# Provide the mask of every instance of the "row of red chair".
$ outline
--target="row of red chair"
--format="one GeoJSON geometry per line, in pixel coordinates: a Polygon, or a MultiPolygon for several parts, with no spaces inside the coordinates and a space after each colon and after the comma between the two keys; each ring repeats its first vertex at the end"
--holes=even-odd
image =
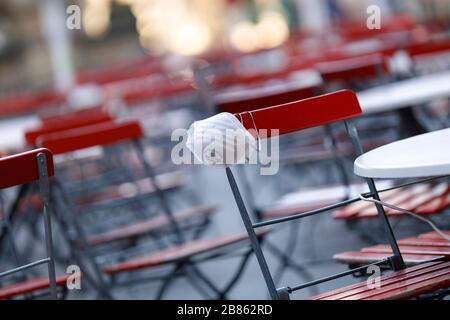
{"type": "MultiPolygon", "coordinates": [[[[157,297],[162,297],[176,275],[183,274],[195,286],[205,286],[214,297],[224,298],[239,277],[251,252],[250,248],[243,256],[241,263],[227,286],[220,288],[197,269],[198,263],[205,254],[208,259],[234,252],[233,247],[240,248],[248,238],[246,234],[237,234],[211,238],[202,238],[202,227],[196,229],[200,233],[192,235],[189,225],[194,222],[201,226],[205,225],[215,210],[214,206],[200,205],[173,211],[167,197],[183,183],[175,183],[176,188],[166,187],[155,173],[144,156],[149,150],[140,141],[145,137],[141,124],[135,121],[119,122],[102,106],[69,114],[43,117],[39,126],[28,130],[25,136],[30,147],[47,147],[54,155],[64,156],[59,160],[52,190],[57,209],[57,222],[70,246],[70,257],[83,265],[85,260],[92,264],[94,272],[87,275],[95,288],[105,297],[110,297],[116,282],[129,282],[135,273],[165,266],[175,267],[160,279],[164,280],[157,297]],[[103,156],[95,159],[83,156],[73,159],[63,157],[91,147],[101,148],[103,156]],[[160,248],[151,248],[144,254],[136,243],[143,239],[152,239],[145,242],[160,248]],[[117,206],[123,206],[123,214],[111,214],[117,206]],[[151,207],[159,203],[159,209],[154,213],[151,207]],[[119,243],[125,253],[115,250],[119,243]],[[139,213],[129,207],[137,205],[139,213]],[[169,244],[163,242],[167,235],[169,244]]],[[[345,87],[359,85],[366,80],[378,80],[389,71],[385,57],[390,56],[400,49],[406,50],[412,58],[430,53],[448,52],[448,42],[434,39],[429,45],[411,41],[394,45],[390,43],[372,54],[348,54],[349,39],[366,37],[350,31],[340,49],[331,48],[311,58],[307,55],[293,57],[289,67],[275,72],[217,79],[213,90],[235,84],[249,86],[259,82],[288,77],[292,72],[312,67],[318,71],[324,83],[317,85],[278,91],[262,90],[252,95],[241,95],[236,99],[214,101],[218,111],[240,114],[239,118],[248,129],[254,129],[255,122],[259,129],[279,129],[282,135],[351,118],[360,113],[355,96],[347,91],[309,98],[332,90],[335,82],[345,87]]],[[[171,86],[150,84],[133,88],[130,83],[160,70],[145,61],[134,66],[127,72],[109,72],[85,76],[88,80],[123,88],[120,94],[128,106],[143,101],[172,97],[181,93],[192,92],[192,84],[188,81],[174,81],[171,86]]],[[[440,274],[439,287],[429,288],[427,275],[436,265],[431,265],[422,272],[409,269],[386,279],[393,287],[379,296],[385,298],[408,298],[446,286],[446,274],[440,274]],[[417,280],[414,290],[402,289],[402,296],[389,292],[400,289],[393,284],[403,280],[402,273],[423,276],[427,281],[417,280]]],[[[6,287],[0,297],[10,298],[16,295],[25,295],[48,286],[40,278],[33,286],[23,282],[6,287]]],[[[433,188],[420,195],[423,202],[406,202],[414,208],[445,199],[446,191],[433,196],[433,188]]],[[[283,219],[294,219],[300,216],[299,211],[291,208],[291,212],[283,211],[276,215],[258,212],[258,219],[277,218],[283,215],[283,219]]],[[[299,290],[302,286],[274,291],[266,272],[266,278],[272,297],[284,297],[286,292],[299,290]]],[[[265,231],[248,234],[255,251],[259,251],[256,240],[265,238],[265,231]]],[[[436,213],[447,206],[441,203],[428,213],[436,213]]],[[[349,288],[344,288],[339,294],[351,297],[349,288]]],[[[355,216],[366,217],[364,210],[356,210],[355,216]]],[[[57,284],[62,284],[65,278],[56,278],[57,284]]],[[[439,268],[446,270],[447,264],[440,264],[439,268]]],[[[242,214],[242,203],[236,198],[242,214]]],[[[338,213],[351,209],[351,205],[338,213]]],[[[400,267],[392,262],[394,269],[400,267]]],[[[23,168],[24,175],[30,172],[23,168]]],[[[263,273],[267,271],[262,263],[263,273]]],[[[410,31],[410,25],[404,28],[410,31]]],[[[266,223],[260,219],[257,223],[266,223]]],[[[327,297],[336,297],[330,293],[327,297]]]]}
{"type": "MultiPolygon", "coordinates": [[[[301,104],[302,108],[294,109],[289,105],[270,109],[261,113],[257,112],[253,113],[251,119],[248,112],[244,112],[239,118],[250,130],[257,123],[259,128],[271,129],[272,128],[281,129],[281,134],[322,124],[329,119],[345,119],[354,115],[353,111],[349,109],[349,113],[345,113],[346,109],[335,109],[330,113],[329,106],[337,104],[352,107],[354,96],[342,93],[328,95],[315,99],[306,100],[301,104]],[[274,115],[280,112],[284,115],[282,119],[274,115]],[[301,117],[296,116],[300,111],[301,117]],[[267,111],[273,110],[274,114],[267,111]],[[301,119],[304,123],[298,123],[301,119]]],[[[64,153],[99,145],[105,145],[123,140],[138,138],[142,136],[142,132],[137,123],[116,124],[110,121],[100,125],[77,128],[71,128],[67,131],[49,133],[44,131],[40,141],[43,146],[48,147],[57,154],[64,153]]],[[[145,267],[160,266],[161,260],[152,256],[140,258],[135,262],[121,263],[121,267],[108,267],[104,270],[109,274],[118,271],[131,271],[145,267]]],[[[208,244],[207,251],[219,248],[226,244],[234,244],[236,239],[246,239],[240,236],[229,241],[207,241],[196,249],[189,249],[188,256],[206,252],[204,245],[208,244]]],[[[175,260],[169,258],[169,262],[178,261],[176,257],[185,258],[187,249],[183,249],[181,255],[175,254],[175,260]]],[[[35,141],[38,141],[38,136],[35,141]]]]}
{"type": "MultiPolygon", "coordinates": [[[[390,244],[369,248],[362,251],[379,252],[385,255],[376,257],[375,261],[370,261],[370,265],[358,266],[349,271],[341,273],[295,286],[277,288],[259,242],[257,241],[254,233],[258,228],[283,223],[326,212],[357,201],[358,197],[322,207],[281,218],[252,222],[242,198],[232,172],[230,168],[226,168],[228,178],[237,206],[250,239],[270,294],[273,299],[286,299],[294,292],[308,287],[364,270],[370,266],[386,266],[396,271],[385,276],[381,280],[381,289],[368,287],[363,283],[343,288],[316,296],[311,299],[405,299],[431,293],[448,287],[450,279],[450,271],[448,262],[442,262],[442,253],[446,250],[441,248],[433,249],[441,260],[427,264],[422,264],[420,268],[405,268],[403,254],[432,253],[423,247],[416,251],[396,241],[385,212],[382,206],[377,205],[377,215],[386,217],[381,220],[386,236],[391,232],[390,244]]],[[[258,129],[278,129],[280,135],[316,126],[344,120],[358,152],[363,152],[358,144],[356,132],[349,120],[362,113],[355,94],[348,91],[341,91],[335,93],[263,109],[240,113],[236,116],[248,130],[253,129],[256,125],[258,129]]],[[[378,193],[370,195],[378,199],[378,193]]],[[[373,180],[368,179],[368,184],[373,184],[373,180]]]]}
{"type": "MultiPolygon", "coordinates": [[[[139,190],[137,195],[133,194],[114,197],[109,191],[101,201],[80,202],[77,198],[69,199],[69,191],[65,187],[62,179],[70,169],[59,166],[51,188],[55,205],[56,221],[70,247],[70,258],[84,266],[84,258],[95,268],[92,275],[87,271],[83,272],[103,297],[111,297],[110,287],[115,285],[115,281],[104,280],[105,276],[116,278],[122,275],[132,275],[136,272],[175,265],[175,271],[169,271],[167,275],[161,278],[164,282],[171,281],[176,274],[185,273],[188,279],[196,286],[199,281],[210,287],[211,293],[219,297],[224,297],[236,281],[235,275],[231,277],[230,284],[221,289],[205,278],[197,268],[193,258],[210,253],[213,258],[222,250],[221,257],[234,248],[243,248],[239,244],[247,239],[245,233],[205,239],[196,239],[200,234],[194,235],[194,239],[184,239],[190,232],[184,230],[187,223],[191,229],[193,223],[203,227],[215,210],[216,206],[198,206],[176,212],[171,208],[166,198],[166,190],[159,176],[155,176],[153,170],[145,159],[143,145],[139,142],[144,134],[139,123],[135,121],[117,122],[101,108],[94,111],[85,111],[42,119],[41,127],[30,129],[26,134],[29,145],[46,147],[55,155],[67,155],[73,152],[92,147],[101,147],[106,150],[111,150],[113,157],[119,156],[128,166],[127,170],[143,171],[153,189],[147,189],[139,181],[131,180],[139,190]],[[114,208],[119,201],[134,201],[140,205],[146,196],[152,196],[150,204],[156,200],[160,202],[160,212],[154,212],[146,205],[141,208],[143,216],[135,217],[124,224],[108,226],[103,219],[98,220],[102,231],[95,233],[88,231],[90,226],[83,223],[75,212],[80,210],[91,216],[99,206],[114,208]],[[174,243],[137,257],[131,256],[125,261],[123,257],[114,263],[101,267],[95,256],[101,253],[111,255],[112,251],[102,247],[120,243],[126,243],[132,239],[141,239],[149,237],[157,239],[166,237],[178,239],[174,243]],[[140,168],[130,156],[131,152],[124,150],[119,152],[123,143],[134,146],[142,166],[140,168]],[[73,238],[67,235],[75,233],[77,237],[73,238]]],[[[46,289],[40,278],[35,286],[22,282],[0,288],[0,298],[10,298],[30,294],[32,291],[46,289]]],[[[237,270],[238,274],[248,260],[249,249],[237,270]]],[[[166,284],[161,287],[158,297],[162,297],[167,289],[166,284]]],[[[111,188],[114,181],[106,180],[106,187],[111,188]]],[[[81,166],[90,165],[79,159],[81,166]]],[[[89,191],[91,197],[99,191],[89,191]]],[[[133,210],[122,215],[135,214],[133,210]]],[[[119,165],[117,173],[119,176],[121,169],[119,165]]],[[[58,285],[64,281],[59,278],[58,285]]],[[[19,160],[24,155],[18,155],[19,160]]]]}

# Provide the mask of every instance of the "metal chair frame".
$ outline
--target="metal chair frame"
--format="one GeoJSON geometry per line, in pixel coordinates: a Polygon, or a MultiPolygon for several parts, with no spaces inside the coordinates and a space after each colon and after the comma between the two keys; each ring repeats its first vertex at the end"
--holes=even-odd
{"type": "MultiPolygon", "coordinates": [[[[346,90],[331,94],[317,97],[270,108],[254,111],[251,117],[258,123],[257,114],[263,123],[261,128],[267,129],[281,126],[279,134],[281,135],[290,132],[343,120],[345,124],[347,132],[358,155],[364,154],[356,127],[349,120],[362,112],[355,94],[346,90]],[[331,102],[341,108],[333,111],[329,109],[331,102]],[[288,114],[289,120],[283,121],[283,113],[288,114]],[[305,119],[296,124],[294,119],[302,119],[302,115],[305,119]],[[273,117],[277,117],[276,121],[272,121],[273,117]]],[[[289,295],[295,291],[352,274],[365,269],[371,265],[379,265],[390,264],[391,268],[395,270],[404,269],[405,265],[394,234],[382,205],[376,204],[380,222],[388,239],[393,252],[392,256],[375,263],[357,268],[291,287],[277,288],[255,232],[256,229],[326,212],[360,200],[359,197],[348,199],[338,203],[321,208],[285,217],[263,221],[255,223],[251,220],[230,166],[226,167],[226,174],[242,220],[249,237],[265,281],[272,299],[289,299],[289,295]]],[[[379,199],[379,195],[373,179],[365,179],[370,191],[363,196],[379,199]]],[[[242,121],[248,129],[253,128],[253,124],[247,125],[242,121]]],[[[237,117],[239,120],[245,113],[237,117]]]]}
{"type": "MultiPolygon", "coordinates": [[[[0,278],[17,273],[21,273],[26,270],[46,263],[49,281],[50,299],[57,299],[56,271],[55,270],[55,258],[53,249],[52,232],[51,213],[52,207],[51,202],[49,177],[54,174],[52,153],[47,149],[37,149],[20,154],[0,159],[0,168],[4,163],[7,171],[14,169],[24,171],[16,174],[10,171],[11,176],[17,175],[8,179],[0,185],[2,189],[17,185],[23,185],[38,180],[39,184],[39,190],[43,205],[44,233],[46,257],[14,268],[0,273],[0,278]],[[18,167],[14,162],[19,161],[18,167]]],[[[3,219],[2,232],[3,236],[7,236],[12,240],[10,220],[11,216],[11,212],[7,212],[3,219]]],[[[14,244],[12,247],[16,262],[19,262],[18,254],[14,244]]],[[[21,194],[28,188],[20,188],[19,194],[21,194]]],[[[12,206],[14,210],[15,202],[12,206]]]]}

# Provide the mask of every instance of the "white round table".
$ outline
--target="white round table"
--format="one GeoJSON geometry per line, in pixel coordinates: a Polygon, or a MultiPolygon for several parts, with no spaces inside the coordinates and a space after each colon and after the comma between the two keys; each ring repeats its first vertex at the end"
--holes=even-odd
{"type": "Polygon", "coordinates": [[[215,103],[226,103],[246,99],[265,97],[271,95],[286,93],[290,91],[309,88],[321,85],[323,81],[319,73],[314,70],[303,70],[301,71],[293,72],[288,79],[268,81],[265,85],[252,86],[249,88],[245,86],[234,86],[216,94],[214,97],[215,103]]]}
{"type": "Polygon", "coordinates": [[[409,178],[450,175],[450,128],[447,128],[401,140],[379,147],[364,154],[357,158],[354,163],[354,171],[356,175],[369,178],[409,178]]]}
{"type": "Polygon", "coordinates": [[[358,99],[364,114],[371,114],[399,109],[407,107],[414,106],[429,102],[435,99],[442,98],[446,98],[450,97],[450,71],[446,71],[439,73],[421,76],[384,85],[379,86],[371,89],[361,91],[357,93],[358,99]]]}
{"type": "Polygon", "coordinates": [[[16,117],[14,118],[0,119],[0,151],[11,149],[19,149],[24,148],[26,144],[24,137],[24,132],[28,129],[33,127],[39,124],[39,118],[35,115],[28,115],[24,116],[16,117]]]}

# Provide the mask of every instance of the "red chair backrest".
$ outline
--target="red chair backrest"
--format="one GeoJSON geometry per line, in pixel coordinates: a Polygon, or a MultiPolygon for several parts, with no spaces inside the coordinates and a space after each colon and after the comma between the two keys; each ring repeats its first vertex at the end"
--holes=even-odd
{"type": "Polygon", "coordinates": [[[123,141],[138,139],[143,138],[143,132],[139,122],[135,121],[124,123],[120,123],[108,122],[64,131],[42,136],[38,140],[40,145],[53,151],[53,154],[61,154],[96,146],[103,146],[123,141]]]}
{"type": "Polygon", "coordinates": [[[135,104],[158,98],[167,98],[165,97],[175,96],[191,92],[194,92],[194,88],[190,82],[180,80],[171,82],[167,80],[168,81],[164,81],[158,85],[153,84],[148,86],[136,87],[129,89],[125,90],[122,94],[122,100],[128,104],[135,104]]]}
{"type": "Polygon", "coordinates": [[[104,113],[107,111],[103,105],[91,107],[85,109],[75,110],[68,110],[60,109],[55,111],[51,113],[41,114],[39,115],[40,121],[44,124],[49,125],[53,125],[54,123],[58,123],[67,119],[70,119],[74,117],[84,117],[82,116],[88,117],[93,116],[99,113],[104,113]]]}
{"type": "Polygon", "coordinates": [[[102,110],[98,110],[88,113],[86,113],[63,115],[60,117],[52,117],[51,120],[45,120],[39,127],[28,130],[25,133],[25,139],[28,144],[32,146],[36,145],[36,140],[41,136],[61,131],[68,130],[101,123],[105,122],[109,122],[114,121],[110,114],[102,110]]]}
{"type": "Polygon", "coordinates": [[[341,60],[319,63],[315,67],[320,73],[325,82],[340,81],[351,81],[360,79],[375,78],[380,75],[380,72],[387,72],[387,67],[386,62],[382,55],[374,54],[376,55],[362,56],[341,60]]]}
{"type": "Polygon", "coordinates": [[[294,65],[293,66],[289,65],[280,69],[268,71],[251,73],[244,73],[242,74],[236,73],[217,76],[214,78],[212,84],[214,88],[220,88],[237,85],[253,85],[276,79],[285,79],[290,76],[294,72],[313,68],[316,61],[306,61],[302,60],[302,62],[294,65]]]}
{"type": "Polygon", "coordinates": [[[267,129],[268,138],[271,134],[270,129],[278,129],[280,135],[313,127],[351,118],[356,116],[362,113],[356,94],[349,90],[342,90],[336,92],[290,103],[253,111],[240,113],[235,115],[240,121],[242,118],[242,123],[247,130],[254,129],[260,130],[267,129]]]}
{"type": "Polygon", "coordinates": [[[52,92],[44,92],[32,94],[27,93],[12,97],[2,98],[0,101],[0,116],[8,116],[27,113],[31,113],[36,111],[39,109],[58,104],[64,101],[64,95],[60,94],[61,93],[50,91],[52,92]]]}
{"type": "Polygon", "coordinates": [[[318,89],[315,85],[310,87],[306,87],[298,88],[281,92],[269,93],[265,94],[263,93],[259,96],[254,97],[246,96],[239,97],[232,99],[216,100],[216,104],[219,111],[222,112],[236,113],[255,110],[273,106],[278,104],[282,104],[307,98],[314,96],[317,92],[318,89]]]}
{"type": "Polygon", "coordinates": [[[53,156],[51,151],[45,148],[41,148],[1,158],[0,159],[0,189],[8,188],[10,187],[28,183],[35,181],[39,179],[39,173],[37,161],[37,155],[42,152],[46,155],[48,175],[53,176],[54,175],[53,156]]]}
{"type": "Polygon", "coordinates": [[[77,83],[81,84],[86,83],[95,83],[100,85],[104,85],[116,82],[145,77],[157,73],[164,73],[164,68],[160,61],[156,59],[152,59],[148,57],[144,57],[144,58],[124,63],[106,68],[96,70],[82,71],[77,74],[77,83]]]}
{"type": "Polygon", "coordinates": [[[368,38],[376,36],[382,34],[399,32],[406,31],[411,31],[417,24],[416,20],[411,16],[407,14],[400,14],[390,18],[389,20],[383,22],[383,27],[379,29],[369,29],[363,24],[359,22],[353,22],[345,23],[340,26],[336,27],[337,31],[340,35],[344,37],[348,40],[356,40],[364,38],[368,38]]]}
{"type": "Polygon", "coordinates": [[[412,44],[406,48],[405,49],[412,58],[422,55],[429,54],[439,54],[448,51],[450,51],[450,39],[443,39],[443,40],[427,42],[427,43],[412,44]]]}

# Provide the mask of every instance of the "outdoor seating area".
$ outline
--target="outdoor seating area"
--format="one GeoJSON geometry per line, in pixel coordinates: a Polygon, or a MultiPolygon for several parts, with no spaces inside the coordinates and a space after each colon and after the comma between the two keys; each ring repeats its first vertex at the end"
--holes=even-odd
{"type": "Polygon", "coordinates": [[[262,1],[145,0],[7,1],[0,5],[0,51],[0,300],[136,300],[450,300],[450,1],[397,0],[393,1],[314,0],[262,1]]]}

